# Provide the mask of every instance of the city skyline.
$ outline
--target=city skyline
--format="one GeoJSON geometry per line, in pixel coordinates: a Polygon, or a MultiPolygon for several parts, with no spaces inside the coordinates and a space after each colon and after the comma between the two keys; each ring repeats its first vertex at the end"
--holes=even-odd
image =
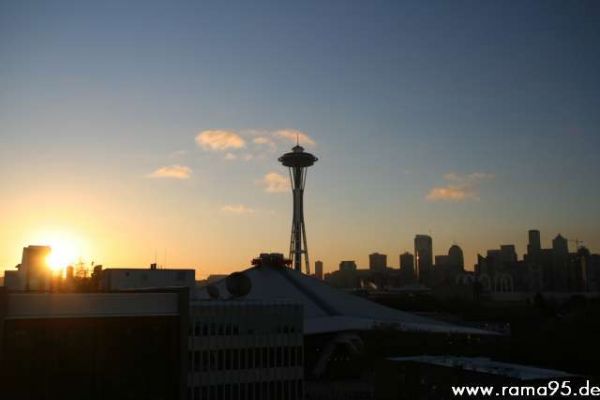
{"type": "Polygon", "coordinates": [[[354,258],[360,266],[368,266],[368,253],[383,252],[396,267],[398,254],[412,250],[415,233],[433,236],[433,254],[444,254],[454,242],[462,247],[468,270],[476,261],[476,254],[503,244],[515,244],[519,255],[525,254],[528,229],[540,229],[544,247],[559,233],[597,252],[600,247],[600,187],[595,183],[600,169],[599,100],[598,7],[591,2],[547,2],[505,5],[467,1],[456,5],[383,2],[371,4],[328,3],[282,4],[273,1],[235,7],[212,4],[173,7],[155,2],[127,8],[111,2],[91,5],[62,3],[27,5],[6,2],[0,6],[0,84],[0,177],[2,181],[0,240],[0,270],[13,269],[25,245],[61,245],[64,259],[76,257],[110,266],[146,266],[155,260],[167,266],[196,268],[200,277],[245,268],[257,252],[285,252],[289,246],[290,190],[286,171],[276,159],[293,146],[299,133],[301,145],[319,156],[319,168],[309,172],[306,201],[311,260],[323,260],[325,272],[334,271],[341,260],[354,258]]]}

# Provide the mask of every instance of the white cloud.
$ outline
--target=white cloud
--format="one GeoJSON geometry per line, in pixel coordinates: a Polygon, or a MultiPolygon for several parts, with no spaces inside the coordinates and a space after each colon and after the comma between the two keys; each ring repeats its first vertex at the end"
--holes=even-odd
{"type": "Polygon", "coordinates": [[[315,146],[316,142],[306,133],[298,130],[292,129],[284,129],[273,132],[273,136],[285,139],[295,144],[298,140],[301,146],[315,146]]]}
{"type": "Polygon", "coordinates": [[[307,133],[294,129],[267,130],[261,129],[247,129],[239,131],[220,129],[213,130],[205,130],[198,133],[195,139],[198,146],[207,151],[220,152],[224,153],[224,160],[244,160],[242,161],[273,159],[274,153],[290,151],[290,144],[295,144],[298,138],[300,145],[311,147],[317,144],[307,133]],[[239,150],[244,149],[243,153],[239,150]]]}
{"type": "Polygon", "coordinates": [[[266,146],[271,150],[276,150],[276,145],[272,138],[271,138],[267,136],[258,136],[253,139],[253,143],[257,145],[262,145],[266,146]]]}
{"type": "Polygon", "coordinates": [[[153,178],[160,178],[181,179],[179,180],[188,179],[191,175],[192,170],[189,167],[176,164],[170,166],[166,166],[159,168],[150,174],[149,173],[148,177],[153,178]]]}
{"type": "Polygon", "coordinates": [[[283,175],[273,171],[266,174],[263,178],[261,182],[265,189],[265,191],[270,193],[287,192],[290,188],[290,184],[288,179],[283,175]]]}
{"type": "Polygon", "coordinates": [[[233,205],[225,205],[221,207],[221,211],[224,213],[229,214],[239,215],[248,214],[252,214],[256,212],[257,211],[253,209],[246,206],[242,204],[237,204],[233,205]]]}
{"type": "Polygon", "coordinates": [[[197,144],[205,150],[218,151],[223,151],[229,149],[237,149],[245,147],[245,142],[244,138],[234,131],[226,130],[205,130],[198,134],[195,139],[197,144]]]}
{"type": "Polygon", "coordinates": [[[426,196],[426,199],[430,201],[451,201],[480,200],[478,190],[481,184],[494,178],[495,177],[491,174],[480,172],[476,172],[466,175],[460,175],[452,172],[444,175],[444,179],[447,181],[447,185],[434,187],[430,190],[426,196]]]}

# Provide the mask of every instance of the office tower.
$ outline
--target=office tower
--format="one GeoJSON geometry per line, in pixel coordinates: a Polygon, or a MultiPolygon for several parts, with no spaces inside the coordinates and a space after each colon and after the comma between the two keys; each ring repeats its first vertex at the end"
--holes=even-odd
{"type": "Polygon", "coordinates": [[[462,249],[457,245],[452,245],[448,252],[448,257],[447,261],[449,265],[458,271],[464,271],[464,258],[462,249]]]}
{"type": "Polygon", "coordinates": [[[306,269],[306,273],[310,275],[310,268],[304,219],[303,202],[303,196],[307,172],[308,167],[312,166],[318,159],[313,154],[303,151],[305,149],[298,144],[292,148],[292,152],[286,153],[278,159],[283,165],[289,168],[293,197],[293,214],[290,245],[290,258],[296,271],[301,271],[302,259],[303,253],[306,269]]]}
{"type": "Polygon", "coordinates": [[[528,233],[528,239],[529,237],[527,248],[527,254],[531,255],[539,253],[541,249],[541,245],[540,232],[539,230],[529,230],[528,233]]]}
{"type": "Polygon", "coordinates": [[[415,268],[420,283],[425,282],[429,280],[432,269],[433,262],[432,239],[429,235],[416,235],[414,240],[415,268]]]}
{"type": "Polygon", "coordinates": [[[564,256],[568,255],[568,243],[567,239],[558,234],[553,240],[552,243],[552,247],[554,254],[564,256]]]}
{"type": "Polygon", "coordinates": [[[385,271],[387,267],[387,255],[375,252],[369,255],[369,269],[372,271],[385,271]]]}
{"type": "Polygon", "coordinates": [[[409,282],[413,281],[415,276],[414,269],[414,257],[410,252],[406,252],[401,254],[399,258],[400,272],[405,282],[409,282]]]}
{"type": "Polygon", "coordinates": [[[323,262],[321,261],[316,261],[315,264],[315,277],[318,279],[323,280],[323,262]]]}

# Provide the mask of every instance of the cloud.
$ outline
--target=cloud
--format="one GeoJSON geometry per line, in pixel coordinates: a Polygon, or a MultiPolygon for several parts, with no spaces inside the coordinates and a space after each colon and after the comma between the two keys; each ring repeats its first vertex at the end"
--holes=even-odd
{"type": "Polygon", "coordinates": [[[263,178],[261,182],[264,187],[266,192],[272,193],[287,192],[290,188],[290,184],[288,180],[285,176],[273,171],[266,174],[263,178]]]}
{"type": "Polygon", "coordinates": [[[475,172],[467,175],[461,175],[454,173],[448,173],[444,175],[444,179],[448,182],[445,186],[432,187],[426,196],[426,199],[430,201],[453,201],[455,202],[469,200],[480,200],[478,191],[479,187],[483,182],[488,181],[495,177],[491,174],[480,172],[475,172]]]}
{"type": "Polygon", "coordinates": [[[160,178],[181,179],[179,180],[188,179],[191,175],[192,171],[189,167],[175,164],[176,165],[166,166],[159,168],[150,174],[149,173],[148,177],[153,178],[160,178]]]}
{"type": "Polygon", "coordinates": [[[223,151],[229,149],[237,149],[245,147],[245,139],[236,132],[228,130],[205,130],[198,134],[195,139],[196,143],[205,150],[218,151],[223,151]]]}
{"type": "Polygon", "coordinates": [[[276,137],[286,139],[291,142],[295,144],[298,139],[300,145],[304,146],[308,145],[309,146],[315,146],[316,142],[306,133],[298,130],[292,129],[284,129],[273,132],[275,133],[272,134],[276,137]]]}
{"type": "Polygon", "coordinates": [[[237,204],[235,205],[225,205],[221,207],[221,212],[228,214],[240,215],[247,214],[252,214],[256,212],[257,211],[253,209],[246,206],[242,204],[237,204]]]}
{"type": "Polygon", "coordinates": [[[269,147],[270,150],[276,150],[277,147],[275,142],[274,142],[272,138],[265,136],[258,136],[253,139],[253,143],[257,145],[263,145],[269,147]]]}
{"type": "Polygon", "coordinates": [[[212,130],[205,130],[198,133],[195,140],[198,146],[207,151],[222,153],[225,160],[257,161],[275,158],[273,153],[290,151],[290,143],[295,144],[298,138],[300,145],[312,147],[317,143],[307,133],[294,129],[264,130],[266,129],[246,129],[238,131],[219,129],[212,130]]]}

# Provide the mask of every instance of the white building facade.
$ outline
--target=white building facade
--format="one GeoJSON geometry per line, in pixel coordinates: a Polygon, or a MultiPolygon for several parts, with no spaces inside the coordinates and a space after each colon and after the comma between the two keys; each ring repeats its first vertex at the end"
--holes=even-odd
{"type": "Polygon", "coordinates": [[[188,399],[193,400],[216,399],[223,400],[298,400],[303,398],[303,310],[299,303],[283,300],[206,300],[191,302],[190,307],[188,370],[188,399]]]}

